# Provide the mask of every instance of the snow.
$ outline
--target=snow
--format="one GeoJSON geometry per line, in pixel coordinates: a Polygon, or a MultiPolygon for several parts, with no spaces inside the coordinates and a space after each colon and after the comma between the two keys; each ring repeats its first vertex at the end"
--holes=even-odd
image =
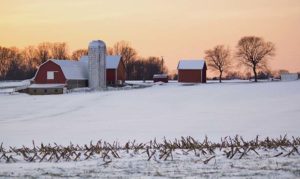
{"type": "Polygon", "coordinates": [[[62,88],[66,85],[64,84],[31,84],[31,85],[27,87],[29,88],[62,88]]]}
{"type": "Polygon", "coordinates": [[[161,139],[165,137],[172,139],[184,136],[192,136],[200,140],[206,135],[212,140],[217,140],[225,136],[232,136],[238,134],[246,138],[253,139],[256,135],[274,137],[286,134],[290,136],[300,136],[299,128],[300,124],[299,118],[300,114],[300,81],[284,82],[267,82],[253,83],[245,81],[220,83],[212,83],[191,85],[187,86],[174,82],[166,84],[155,84],[151,87],[142,89],[79,93],[72,93],[60,95],[38,96],[31,96],[26,94],[8,95],[0,95],[0,141],[6,146],[12,146],[31,145],[32,139],[36,142],[67,144],[71,142],[77,144],[85,144],[92,140],[96,141],[100,139],[108,141],[115,141],[124,142],[135,139],[141,142],[147,142],[153,138],[161,139]]]}
{"type": "MultiPolygon", "coordinates": [[[[147,161],[148,156],[144,153],[135,154],[132,150],[128,154],[124,151],[119,153],[121,159],[113,159],[111,163],[107,164],[102,160],[92,159],[86,161],[72,162],[48,162],[24,163],[20,162],[16,163],[0,163],[0,177],[37,178],[70,178],[132,178],[173,178],[297,178],[300,174],[300,159],[299,155],[288,157],[278,156],[280,157],[273,157],[281,151],[275,151],[267,152],[263,150],[258,151],[260,155],[259,157],[253,152],[241,159],[237,157],[229,159],[217,152],[215,157],[206,164],[202,162],[207,158],[201,157],[195,157],[192,150],[188,155],[183,155],[181,150],[174,151],[174,160],[153,160],[147,161]]],[[[158,154],[154,157],[159,158],[158,154]]]]}
{"type": "Polygon", "coordinates": [[[3,81],[1,82],[0,80],[0,95],[3,94],[7,94],[12,93],[16,90],[14,89],[20,88],[24,88],[22,87],[29,86],[30,84],[30,80],[25,80],[21,81],[3,81]]]}
{"type": "Polygon", "coordinates": [[[121,59],[121,56],[106,56],[106,69],[117,69],[121,59]]]}
{"type": "Polygon", "coordinates": [[[203,60],[180,60],[178,66],[178,70],[192,70],[203,69],[204,67],[205,61],[203,60]]]}
{"type": "Polygon", "coordinates": [[[12,88],[21,86],[28,85],[30,84],[30,80],[25,80],[21,81],[3,81],[1,82],[0,80],[0,88],[12,88]]]}
{"type": "MultiPolygon", "coordinates": [[[[138,89],[95,92],[70,93],[61,95],[35,96],[24,94],[4,95],[0,93],[0,140],[6,149],[10,146],[32,146],[32,139],[37,144],[42,143],[55,143],[67,146],[70,142],[74,144],[88,144],[91,140],[96,141],[100,140],[126,142],[135,139],[139,142],[147,142],[155,138],[159,140],[163,138],[172,139],[184,136],[192,136],[196,139],[202,140],[206,134],[210,140],[219,142],[221,137],[239,135],[246,139],[254,139],[258,134],[262,138],[267,136],[272,137],[278,137],[285,134],[299,137],[300,115],[300,81],[282,82],[264,82],[254,83],[247,81],[226,81],[221,84],[214,82],[210,82],[206,84],[197,84],[185,85],[172,81],[168,84],[136,81],[128,83],[138,85],[143,84],[149,88],[138,89]]],[[[151,178],[155,177],[164,178],[174,177],[179,178],[294,178],[300,177],[300,155],[273,157],[279,152],[287,153],[290,149],[286,151],[279,148],[270,151],[258,150],[259,156],[251,152],[240,160],[238,155],[232,159],[227,159],[217,148],[215,156],[207,165],[202,162],[210,156],[195,156],[192,150],[187,156],[180,150],[174,151],[174,161],[153,160],[147,161],[147,153],[119,151],[120,159],[113,158],[111,163],[107,164],[101,159],[93,158],[85,161],[71,162],[62,161],[58,162],[41,162],[28,163],[22,160],[16,163],[0,163],[0,177],[15,177],[24,178],[28,177],[95,178],[151,178]]],[[[160,158],[157,153],[155,158],[160,158]]],[[[0,82],[0,86],[6,85],[0,82]]]]}
{"type": "MultiPolygon", "coordinates": [[[[117,69],[121,59],[121,56],[117,55],[113,56],[106,56],[106,69],[117,69]]],[[[89,58],[87,57],[89,56],[82,56],[80,60],[81,62],[88,63],[89,58]]]]}
{"type": "Polygon", "coordinates": [[[153,78],[168,78],[168,75],[166,74],[155,74],[154,73],[153,78]]]}
{"type": "Polygon", "coordinates": [[[88,78],[88,74],[87,67],[85,63],[79,61],[65,60],[56,60],[52,59],[53,62],[60,66],[66,78],[67,79],[71,79],[84,80],[88,78]]]}

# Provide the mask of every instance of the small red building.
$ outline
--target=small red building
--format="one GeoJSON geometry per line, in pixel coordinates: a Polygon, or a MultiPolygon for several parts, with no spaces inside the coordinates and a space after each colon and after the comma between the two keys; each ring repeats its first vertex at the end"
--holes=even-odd
{"type": "Polygon", "coordinates": [[[191,83],[206,83],[206,74],[207,68],[206,64],[204,60],[180,60],[177,68],[178,70],[178,82],[191,83]]]}
{"type": "Polygon", "coordinates": [[[153,77],[153,82],[161,82],[168,83],[168,75],[166,74],[154,74],[153,77]]]}
{"type": "Polygon", "coordinates": [[[126,74],[125,65],[121,57],[122,56],[109,56],[107,57],[108,59],[106,65],[106,72],[107,84],[110,85],[121,85],[125,82],[126,78],[126,74]]]}

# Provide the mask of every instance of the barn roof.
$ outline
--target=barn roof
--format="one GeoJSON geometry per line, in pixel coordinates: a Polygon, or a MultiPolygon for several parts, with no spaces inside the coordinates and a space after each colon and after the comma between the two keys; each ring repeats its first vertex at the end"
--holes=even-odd
{"type": "MultiPolygon", "coordinates": [[[[106,69],[117,69],[121,59],[121,56],[117,55],[115,56],[106,56],[106,69]]],[[[80,59],[80,61],[88,63],[88,56],[82,56],[80,59]]]]}
{"type": "MultiPolygon", "coordinates": [[[[67,80],[68,79],[79,80],[83,80],[88,79],[88,56],[82,56],[80,60],[80,61],[69,60],[65,60],[51,59],[50,60],[60,66],[67,80]]],[[[106,56],[106,69],[117,69],[121,59],[121,56],[106,56]]]]}
{"type": "Polygon", "coordinates": [[[60,66],[67,80],[68,79],[74,79],[81,80],[88,79],[88,73],[87,64],[83,62],[78,61],[66,60],[59,60],[51,59],[53,62],[60,66]]]}
{"type": "Polygon", "coordinates": [[[205,64],[205,60],[180,60],[178,64],[178,65],[177,69],[180,70],[195,70],[199,69],[200,70],[204,68],[205,64]]]}

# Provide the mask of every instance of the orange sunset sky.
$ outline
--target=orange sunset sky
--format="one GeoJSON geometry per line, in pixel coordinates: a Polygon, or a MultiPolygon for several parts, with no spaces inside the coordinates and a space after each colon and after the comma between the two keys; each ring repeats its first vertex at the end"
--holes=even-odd
{"type": "Polygon", "coordinates": [[[300,71],[300,0],[253,0],[249,1],[243,0],[0,0],[0,45],[8,47],[15,46],[21,48],[30,45],[36,45],[41,42],[47,41],[54,42],[67,42],[71,51],[80,48],[87,48],[89,41],[96,39],[103,39],[109,47],[119,40],[129,41],[141,56],[163,56],[170,72],[175,70],[179,59],[196,58],[203,58],[205,50],[219,44],[229,45],[233,52],[238,41],[242,36],[249,35],[261,36],[266,40],[274,42],[276,46],[276,55],[270,63],[271,69],[287,69],[292,72],[300,71]]]}

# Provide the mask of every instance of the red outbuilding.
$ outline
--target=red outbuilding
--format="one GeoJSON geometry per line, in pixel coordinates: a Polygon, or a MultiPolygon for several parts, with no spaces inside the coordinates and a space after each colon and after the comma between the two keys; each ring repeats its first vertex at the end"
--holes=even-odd
{"type": "Polygon", "coordinates": [[[204,60],[180,60],[177,68],[178,70],[178,82],[191,83],[206,83],[206,74],[207,68],[206,64],[204,60]]]}
{"type": "Polygon", "coordinates": [[[153,82],[161,82],[168,83],[168,75],[166,74],[154,74],[153,77],[153,82]]]}

